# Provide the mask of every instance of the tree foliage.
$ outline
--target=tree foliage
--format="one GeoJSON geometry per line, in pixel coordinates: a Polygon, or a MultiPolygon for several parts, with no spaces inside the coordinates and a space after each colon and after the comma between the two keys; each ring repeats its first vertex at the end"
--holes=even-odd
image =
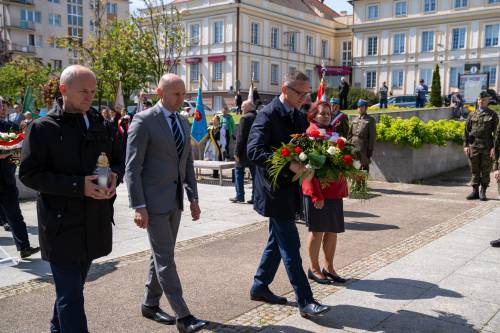
{"type": "Polygon", "coordinates": [[[436,64],[434,70],[432,80],[432,84],[430,96],[430,102],[432,106],[437,107],[441,107],[442,105],[441,88],[441,84],[439,70],[439,66],[440,65],[436,64]]]}
{"type": "Polygon", "coordinates": [[[20,57],[16,57],[4,66],[0,68],[0,90],[2,97],[11,102],[22,99],[28,86],[32,86],[33,98],[35,102],[35,106],[39,107],[44,105],[43,90],[43,85],[48,81],[52,71],[52,68],[30,59],[20,57]]]}

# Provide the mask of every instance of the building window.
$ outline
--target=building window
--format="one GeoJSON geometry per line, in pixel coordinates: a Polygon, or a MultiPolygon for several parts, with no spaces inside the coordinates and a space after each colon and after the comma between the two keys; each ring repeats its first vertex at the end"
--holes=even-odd
{"type": "Polygon", "coordinates": [[[432,69],[428,68],[430,69],[421,69],[420,72],[420,79],[423,79],[425,84],[427,84],[430,88],[432,81],[432,69]]]}
{"type": "Polygon", "coordinates": [[[49,3],[59,4],[60,2],[60,0],[48,0],[49,3]]]}
{"type": "Polygon", "coordinates": [[[488,4],[499,4],[500,2],[500,0],[488,0],[488,4]]]}
{"type": "Polygon", "coordinates": [[[212,66],[213,66],[213,72],[212,76],[213,81],[222,81],[223,71],[223,62],[214,62],[212,66]]]}
{"type": "Polygon", "coordinates": [[[62,60],[52,60],[52,64],[53,68],[61,69],[62,67],[62,60]]]}
{"type": "Polygon", "coordinates": [[[252,24],[251,22],[251,44],[258,45],[260,45],[260,25],[257,23],[253,22],[252,24]]]}
{"type": "Polygon", "coordinates": [[[53,26],[61,26],[61,15],[55,14],[49,14],[49,24],[53,26]]]}
{"type": "Polygon", "coordinates": [[[199,80],[199,63],[195,63],[197,64],[190,64],[190,82],[198,82],[199,80]]]}
{"type": "Polygon", "coordinates": [[[224,29],[223,25],[223,21],[216,21],[218,22],[214,22],[213,26],[214,34],[213,44],[218,44],[223,43],[224,39],[223,38],[224,29]]]}
{"type": "Polygon", "coordinates": [[[296,67],[292,66],[290,66],[289,69],[288,73],[292,73],[296,72],[296,67]]]}
{"type": "Polygon", "coordinates": [[[326,40],[322,40],[321,43],[321,55],[323,59],[327,59],[329,58],[328,49],[328,42],[326,40]]]}
{"type": "Polygon", "coordinates": [[[306,73],[305,73],[308,78],[309,78],[309,82],[310,82],[312,86],[314,82],[313,81],[313,70],[309,69],[306,69],[306,73]]]}
{"type": "Polygon", "coordinates": [[[500,24],[495,24],[493,25],[486,25],[485,30],[485,47],[495,47],[499,45],[498,41],[499,41],[500,24]]]}
{"type": "Polygon", "coordinates": [[[297,46],[297,37],[295,32],[289,32],[288,35],[288,48],[290,52],[296,52],[297,46]]]}
{"type": "Polygon", "coordinates": [[[271,64],[271,84],[274,85],[278,85],[279,83],[279,76],[280,78],[279,71],[279,65],[275,64],[271,64]]]}
{"type": "Polygon", "coordinates": [[[462,8],[466,8],[468,5],[468,0],[454,0],[454,8],[458,9],[462,8]]]}
{"type": "Polygon", "coordinates": [[[424,13],[431,13],[436,11],[436,0],[424,0],[424,13]]]}
{"type": "Polygon", "coordinates": [[[400,1],[395,3],[395,15],[396,17],[400,17],[407,16],[407,2],[405,1],[400,1]]]}
{"type": "Polygon", "coordinates": [[[21,21],[27,21],[32,22],[41,23],[41,12],[37,11],[34,12],[34,11],[23,9],[20,10],[20,15],[21,21]]]}
{"type": "Polygon", "coordinates": [[[345,66],[351,66],[352,64],[352,42],[350,41],[343,41],[342,46],[342,65],[345,66]]]}
{"type": "Polygon", "coordinates": [[[483,68],[483,72],[489,73],[489,84],[490,86],[494,86],[496,85],[497,67],[496,65],[484,65],[483,68]]]}
{"type": "Polygon", "coordinates": [[[251,70],[252,80],[257,82],[260,81],[260,63],[257,61],[252,61],[251,64],[251,70]]]}
{"type": "Polygon", "coordinates": [[[189,30],[190,46],[198,46],[200,42],[200,25],[198,24],[192,24],[191,26],[190,24],[189,30]]]}
{"type": "MultiPolygon", "coordinates": [[[[83,8],[81,5],[75,4],[70,4],[70,1],[68,1],[67,9],[68,17],[68,25],[79,26],[83,26],[83,8]]],[[[75,0],[72,1],[75,2],[75,0]]]]}
{"type": "Polygon", "coordinates": [[[30,33],[27,37],[27,42],[28,46],[35,46],[35,35],[31,34],[30,33]]]}
{"type": "Polygon", "coordinates": [[[392,88],[396,88],[399,89],[403,87],[404,79],[404,74],[403,70],[394,70],[392,73],[392,88]]]}
{"type": "Polygon", "coordinates": [[[274,26],[271,30],[271,48],[275,49],[279,49],[279,28],[275,27],[274,26]]]}
{"type": "Polygon", "coordinates": [[[458,87],[458,67],[450,67],[449,72],[449,87],[458,87]]]}
{"type": "Polygon", "coordinates": [[[306,36],[306,45],[307,53],[309,56],[313,56],[313,37],[311,36],[306,36]]]}
{"type": "Polygon", "coordinates": [[[422,32],[422,44],[421,51],[424,52],[428,52],[433,51],[434,43],[434,32],[430,31],[426,31],[422,32]]]}
{"type": "Polygon", "coordinates": [[[113,15],[117,15],[117,4],[115,3],[108,3],[110,2],[106,3],[106,12],[109,14],[113,15]]]}
{"type": "Polygon", "coordinates": [[[366,74],[366,88],[375,88],[376,86],[376,72],[374,71],[368,71],[366,74]]]}
{"type": "Polygon", "coordinates": [[[463,49],[465,46],[465,35],[466,29],[464,28],[454,28],[452,31],[452,49],[463,49]]]}
{"type": "Polygon", "coordinates": [[[396,54],[403,54],[405,51],[405,34],[403,33],[398,33],[393,35],[393,53],[396,54]]]}
{"type": "Polygon", "coordinates": [[[373,20],[378,18],[379,14],[379,6],[377,5],[369,5],[368,8],[368,20],[373,20]]]}
{"type": "Polygon", "coordinates": [[[368,38],[367,47],[367,55],[370,56],[375,56],[377,55],[378,43],[378,38],[376,37],[370,37],[368,38]]]}

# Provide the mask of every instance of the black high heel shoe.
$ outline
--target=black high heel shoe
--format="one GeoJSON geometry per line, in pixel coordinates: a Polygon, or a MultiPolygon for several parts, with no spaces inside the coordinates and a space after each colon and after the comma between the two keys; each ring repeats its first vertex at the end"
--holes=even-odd
{"type": "Polygon", "coordinates": [[[330,280],[327,278],[323,279],[319,277],[317,277],[309,268],[308,273],[308,278],[320,284],[331,284],[330,280]]]}
{"type": "Polygon", "coordinates": [[[347,279],[345,279],[337,275],[334,275],[328,272],[324,269],[322,269],[322,274],[330,280],[337,283],[343,283],[347,282],[347,279]]]}

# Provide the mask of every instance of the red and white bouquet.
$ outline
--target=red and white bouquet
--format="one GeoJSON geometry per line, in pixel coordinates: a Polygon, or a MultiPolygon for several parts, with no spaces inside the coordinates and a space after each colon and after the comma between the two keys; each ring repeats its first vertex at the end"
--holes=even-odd
{"type": "Polygon", "coordinates": [[[356,169],[353,165],[353,159],[351,153],[352,145],[348,143],[345,138],[335,135],[328,135],[325,130],[320,129],[311,131],[307,134],[293,134],[290,142],[274,150],[273,154],[268,161],[269,174],[273,188],[278,187],[278,179],[283,170],[292,160],[301,163],[303,167],[299,173],[294,176],[293,181],[300,181],[313,176],[319,180],[322,188],[326,188],[333,182],[343,178],[347,179],[350,184],[351,197],[361,198],[364,199],[368,197],[368,190],[366,181],[368,176],[366,172],[356,169]]]}
{"type": "Polygon", "coordinates": [[[25,137],[25,133],[16,133],[12,132],[6,133],[0,132],[0,154],[11,154],[14,159],[18,159],[21,151],[22,143],[25,137]]]}

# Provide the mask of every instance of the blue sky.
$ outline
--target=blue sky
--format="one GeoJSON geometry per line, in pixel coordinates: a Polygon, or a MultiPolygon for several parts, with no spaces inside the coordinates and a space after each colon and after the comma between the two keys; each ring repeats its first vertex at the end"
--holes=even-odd
{"type": "MultiPolygon", "coordinates": [[[[347,10],[350,13],[352,13],[352,6],[346,2],[348,1],[346,0],[325,0],[325,3],[336,11],[339,12],[343,10],[347,10]]],[[[142,7],[140,6],[144,5],[142,0],[131,0],[131,4],[130,8],[132,13],[135,9],[142,7]]]]}

